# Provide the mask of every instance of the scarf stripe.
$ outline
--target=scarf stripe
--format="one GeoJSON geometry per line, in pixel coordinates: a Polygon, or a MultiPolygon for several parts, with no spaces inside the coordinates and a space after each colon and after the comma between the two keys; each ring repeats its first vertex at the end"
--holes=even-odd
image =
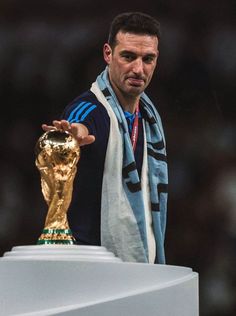
{"type": "Polygon", "coordinates": [[[158,150],[164,149],[165,146],[163,140],[160,141],[156,143],[147,142],[147,144],[151,146],[155,149],[158,150]]]}
{"type": "Polygon", "coordinates": [[[141,182],[136,183],[132,183],[131,181],[127,182],[126,183],[126,184],[130,192],[134,193],[135,192],[141,191],[141,182]]]}
{"type": "Polygon", "coordinates": [[[162,161],[167,162],[167,158],[165,154],[159,153],[157,153],[153,150],[149,148],[148,149],[148,155],[149,155],[157,160],[158,160],[162,161]]]}
{"type": "Polygon", "coordinates": [[[153,212],[159,212],[160,211],[159,204],[160,203],[151,203],[151,208],[153,212]]]}
{"type": "Polygon", "coordinates": [[[137,169],[136,167],[136,163],[134,162],[131,163],[125,167],[123,168],[122,173],[124,178],[128,178],[129,176],[129,172],[133,171],[137,169]]]}

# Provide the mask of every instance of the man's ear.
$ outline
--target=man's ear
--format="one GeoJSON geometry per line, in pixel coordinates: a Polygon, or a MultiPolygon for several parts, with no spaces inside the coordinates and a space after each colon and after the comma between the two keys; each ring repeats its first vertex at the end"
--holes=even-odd
{"type": "Polygon", "coordinates": [[[104,59],[108,65],[110,64],[112,55],[112,50],[109,44],[107,43],[105,43],[103,49],[103,53],[104,59]]]}

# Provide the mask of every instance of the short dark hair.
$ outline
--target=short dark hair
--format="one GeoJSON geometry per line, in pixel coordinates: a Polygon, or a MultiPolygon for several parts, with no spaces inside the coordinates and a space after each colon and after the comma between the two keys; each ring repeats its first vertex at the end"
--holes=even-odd
{"type": "Polygon", "coordinates": [[[140,34],[144,35],[149,34],[147,35],[156,36],[159,40],[161,35],[160,30],[160,23],[153,17],[147,14],[140,12],[126,12],[118,15],[114,18],[111,24],[109,33],[108,42],[108,43],[113,49],[116,44],[116,36],[119,31],[126,33],[127,32],[135,34],[140,34]]]}

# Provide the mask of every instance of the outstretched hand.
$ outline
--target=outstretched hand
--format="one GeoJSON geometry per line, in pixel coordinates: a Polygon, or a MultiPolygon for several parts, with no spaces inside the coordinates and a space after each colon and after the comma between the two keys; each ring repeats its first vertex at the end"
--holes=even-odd
{"type": "Polygon", "coordinates": [[[67,121],[66,120],[62,120],[58,121],[59,120],[55,120],[51,123],[54,125],[50,125],[42,124],[42,129],[45,131],[55,130],[66,131],[72,134],[78,142],[80,146],[92,144],[95,140],[95,138],[93,135],[89,135],[88,129],[85,125],[78,123],[71,123],[71,124],[67,121]]]}

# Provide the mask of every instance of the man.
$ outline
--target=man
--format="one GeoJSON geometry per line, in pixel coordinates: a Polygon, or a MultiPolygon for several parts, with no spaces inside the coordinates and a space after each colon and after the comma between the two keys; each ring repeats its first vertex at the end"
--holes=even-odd
{"type": "Polygon", "coordinates": [[[43,125],[43,130],[58,129],[68,131],[74,135],[81,146],[81,158],[78,165],[78,169],[74,184],[73,198],[68,213],[69,223],[78,244],[102,245],[125,261],[157,263],[165,263],[164,246],[164,240],[166,221],[167,187],[167,167],[164,135],[160,118],[153,104],[144,92],[150,82],[156,67],[159,53],[158,48],[160,34],[158,21],[148,15],[137,12],[119,14],[113,21],[111,25],[108,42],[104,44],[103,53],[107,66],[92,85],[90,90],[82,94],[66,107],[60,121],[53,121],[53,126],[43,125]]]}

